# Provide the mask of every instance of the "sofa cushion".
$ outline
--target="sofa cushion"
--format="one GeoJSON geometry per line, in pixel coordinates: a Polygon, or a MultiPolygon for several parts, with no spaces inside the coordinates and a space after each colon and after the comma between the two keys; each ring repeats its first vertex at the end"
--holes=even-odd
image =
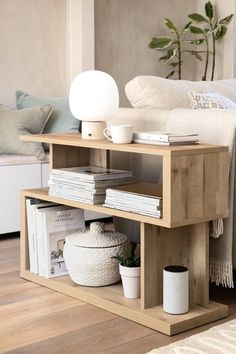
{"type": "Polygon", "coordinates": [[[40,160],[45,160],[45,155],[44,150],[41,143],[37,142],[26,142],[19,140],[19,135],[34,134],[38,134],[42,133],[46,123],[49,118],[52,111],[51,105],[41,106],[32,108],[28,108],[20,110],[11,110],[7,107],[1,106],[0,113],[0,154],[7,154],[30,155],[36,156],[40,160]]]}
{"type": "Polygon", "coordinates": [[[19,165],[37,164],[42,163],[49,163],[49,154],[46,154],[45,159],[42,161],[40,161],[34,156],[19,155],[13,154],[1,154],[0,157],[0,167],[6,166],[19,165]]]}
{"type": "Polygon", "coordinates": [[[236,103],[225,97],[216,93],[213,93],[189,91],[189,95],[191,103],[192,108],[195,109],[207,109],[211,108],[229,110],[236,110],[236,103]]]}
{"type": "Polygon", "coordinates": [[[22,91],[17,90],[16,95],[16,107],[19,109],[32,107],[36,106],[49,104],[52,106],[53,110],[49,120],[48,121],[43,132],[45,133],[68,132],[78,132],[80,125],[80,121],[78,120],[71,114],[69,106],[69,101],[68,97],[63,97],[41,98],[32,96],[22,91]]]}
{"type": "Polygon", "coordinates": [[[178,107],[187,108],[191,108],[188,92],[191,90],[200,92],[201,91],[215,92],[224,96],[236,102],[236,79],[232,79],[211,81],[197,81],[173,80],[152,76],[138,76],[126,84],[125,91],[128,99],[134,108],[153,108],[172,109],[178,107]]]}

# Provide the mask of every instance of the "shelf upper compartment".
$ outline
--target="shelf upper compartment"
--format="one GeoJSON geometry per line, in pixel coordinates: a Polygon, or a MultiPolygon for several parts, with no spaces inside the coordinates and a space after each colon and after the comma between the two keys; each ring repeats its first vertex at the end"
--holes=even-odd
{"type": "MultiPolygon", "coordinates": [[[[62,134],[23,135],[21,138],[26,141],[37,141],[52,144],[51,163],[51,168],[57,168],[92,165],[102,166],[106,166],[108,159],[106,152],[111,151],[124,152],[162,156],[163,203],[163,210],[162,219],[155,218],[108,208],[101,206],[91,206],[76,202],[75,207],[83,208],[120,217],[166,227],[174,227],[198,223],[216,219],[228,216],[228,176],[229,162],[228,147],[224,146],[200,144],[198,145],[164,146],[136,144],[114,144],[107,140],[86,140],[80,138],[80,134],[74,133],[65,133],[62,134]]],[[[57,202],[66,204],[65,200],[58,198],[57,202]]],[[[68,205],[72,205],[71,201],[68,205]]]]}
{"type": "Polygon", "coordinates": [[[90,148],[101,149],[105,150],[125,152],[145,154],[158,155],[162,156],[169,155],[175,156],[182,155],[186,155],[203,153],[214,152],[219,152],[228,151],[228,147],[224,146],[206,144],[186,145],[174,146],[170,146],[138,144],[115,144],[111,142],[106,139],[102,140],[91,140],[81,139],[80,134],[78,133],[62,133],[58,134],[54,134],[24,135],[20,136],[20,139],[26,141],[36,141],[51,144],[63,145],[70,146],[90,148]]]}

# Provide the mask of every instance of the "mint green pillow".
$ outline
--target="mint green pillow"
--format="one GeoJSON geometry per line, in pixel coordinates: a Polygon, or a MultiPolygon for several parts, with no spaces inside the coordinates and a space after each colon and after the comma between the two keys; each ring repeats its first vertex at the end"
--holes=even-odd
{"type": "Polygon", "coordinates": [[[17,109],[27,108],[37,106],[45,105],[50,104],[53,110],[51,115],[44,129],[43,133],[49,133],[70,132],[78,132],[80,127],[80,121],[73,117],[70,111],[69,105],[69,101],[68,97],[63,97],[41,98],[35,97],[28,94],[22,91],[18,90],[16,93],[16,105],[17,109]]]}

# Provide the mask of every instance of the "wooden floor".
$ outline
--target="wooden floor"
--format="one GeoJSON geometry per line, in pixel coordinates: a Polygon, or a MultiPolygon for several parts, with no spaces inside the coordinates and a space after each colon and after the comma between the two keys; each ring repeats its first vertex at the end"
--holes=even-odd
{"type": "Polygon", "coordinates": [[[19,277],[19,237],[6,238],[0,238],[0,353],[39,354],[78,354],[82,353],[87,354],[97,353],[102,354],[116,354],[120,353],[139,354],[146,353],[154,348],[160,347],[202,331],[214,325],[222,323],[236,317],[236,290],[216,287],[211,287],[211,298],[220,302],[230,305],[230,316],[226,319],[175,336],[169,337],[100,309],[24,280],[19,277]]]}

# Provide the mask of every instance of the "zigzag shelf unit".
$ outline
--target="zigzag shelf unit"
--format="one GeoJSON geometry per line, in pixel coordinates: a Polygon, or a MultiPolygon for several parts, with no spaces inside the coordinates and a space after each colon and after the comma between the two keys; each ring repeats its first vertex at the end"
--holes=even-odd
{"type": "Polygon", "coordinates": [[[79,134],[68,134],[29,135],[20,137],[25,141],[38,141],[50,144],[50,168],[59,168],[77,166],[94,165],[106,167],[110,165],[110,156],[114,151],[132,154],[142,154],[159,156],[162,160],[163,202],[163,214],[162,218],[151,217],[123,211],[106,208],[101,205],[91,205],[49,196],[46,188],[22,191],[21,246],[21,277],[81,300],[166,334],[171,335],[226,317],[228,313],[228,306],[218,303],[209,301],[209,221],[219,218],[228,216],[228,171],[229,165],[228,148],[223,146],[202,144],[166,147],[165,146],[134,144],[114,144],[105,140],[82,140],[79,134]],[[128,219],[138,221],[140,225],[141,263],[141,298],[136,300],[129,300],[123,297],[121,284],[96,288],[80,286],[72,282],[68,276],[49,279],[30,273],[25,199],[30,197],[45,200],[128,219]],[[176,264],[188,266],[190,273],[190,311],[182,315],[172,315],[165,313],[162,309],[162,283],[163,279],[162,270],[166,264],[176,264]]]}

